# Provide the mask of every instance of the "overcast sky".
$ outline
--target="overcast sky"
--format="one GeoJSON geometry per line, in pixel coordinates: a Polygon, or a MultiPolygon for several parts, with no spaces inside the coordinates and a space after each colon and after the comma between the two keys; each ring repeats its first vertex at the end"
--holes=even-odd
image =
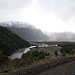
{"type": "Polygon", "coordinates": [[[75,32],[75,0],[0,0],[0,19],[1,23],[3,21],[16,21],[25,22],[33,25],[38,28],[39,28],[43,31],[50,32],[61,32],[68,31],[75,32]]]}

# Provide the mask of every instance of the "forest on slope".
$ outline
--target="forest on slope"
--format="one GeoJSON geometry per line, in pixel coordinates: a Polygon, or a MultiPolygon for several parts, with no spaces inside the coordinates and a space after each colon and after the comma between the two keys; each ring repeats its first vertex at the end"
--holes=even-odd
{"type": "Polygon", "coordinates": [[[6,28],[1,26],[0,27],[0,53],[4,54],[2,55],[7,55],[8,56],[15,51],[19,49],[19,48],[28,47],[30,46],[29,42],[26,41],[22,39],[17,35],[14,33],[13,33],[6,28]]]}

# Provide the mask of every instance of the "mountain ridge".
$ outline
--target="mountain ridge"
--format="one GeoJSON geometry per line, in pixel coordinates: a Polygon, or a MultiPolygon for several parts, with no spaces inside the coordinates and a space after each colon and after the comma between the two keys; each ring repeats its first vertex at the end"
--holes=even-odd
{"type": "Polygon", "coordinates": [[[27,23],[19,22],[9,21],[11,22],[4,22],[0,23],[0,25],[1,25],[7,28],[11,31],[15,33],[21,37],[22,39],[30,41],[68,41],[75,42],[75,33],[71,32],[62,32],[58,33],[54,32],[56,33],[48,32],[50,33],[46,32],[48,33],[44,33],[39,29],[38,29],[34,26],[27,23]]]}
{"type": "Polygon", "coordinates": [[[48,36],[39,29],[36,28],[32,25],[20,22],[3,22],[5,23],[0,23],[0,25],[1,25],[7,28],[11,31],[15,33],[21,37],[23,39],[31,41],[42,40],[48,40],[50,38],[48,36]]]}

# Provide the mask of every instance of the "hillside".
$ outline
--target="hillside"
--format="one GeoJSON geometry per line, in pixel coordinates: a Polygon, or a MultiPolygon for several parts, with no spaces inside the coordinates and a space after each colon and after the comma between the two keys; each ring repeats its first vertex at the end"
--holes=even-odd
{"type": "Polygon", "coordinates": [[[31,67],[19,70],[15,72],[13,72],[9,74],[6,75],[74,75],[75,73],[75,57],[72,58],[66,58],[54,61],[49,63],[36,65],[31,67]]]}
{"type": "Polygon", "coordinates": [[[20,48],[26,47],[30,46],[29,42],[26,41],[22,39],[17,35],[8,30],[7,28],[0,26],[0,50],[3,54],[4,55],[9,55],[13,52],[20,48]]]}
{"type": "Polygon", "coordinates": [[[39,29],[38,29],[31,25],[20,22],[6,22],[4,23],[0,23],[1,25],[6,27],[13,32],[17,34],[22,38],[26,40],[33,40],[31,41],[40,40],[48,40],[50,38],[45,34],[39,29]]]}

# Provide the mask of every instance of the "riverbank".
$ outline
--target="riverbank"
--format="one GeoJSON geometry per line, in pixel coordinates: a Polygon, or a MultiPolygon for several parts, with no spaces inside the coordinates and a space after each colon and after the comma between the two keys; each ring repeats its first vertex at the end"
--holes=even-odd
{"type": "Polygon", "coordinates": [[[25,48],[19,49],[19,50],[13,53],[10,57],[12,59],[16,59],[16,58],[20,59],[22,55],[23,54],[29,52],[27,51],[31,51],[32,52],[37,50],[38,52],[43,51],[43,52],[51,55],[55,55],[54,54],[55,51],[60,52],[60,49],[63,48],[59,46],[55,46],[45,47],[40,47],[36,48],[36,46],[31,46],[27,48],[25,48]]]}
{"type": "Polygon", "coordinates": [[[35,47],[37,46],[30,46],[30,47],[19,49],[19,50],[14,52],[9,58],[13,60],[14,59],[18,58],[19,60],[21,58],[22,54],[27,53],[29,50],[30,52],[30,49],[35,47]]]}
{"type": "Polygon", "coordinates": [[[58,46],[52,46],[48,47],[44,47],[32,48],[30,49],[32,52],[37,50],[38,52],[43,51],[45,53],[52,55],[54,55],[54,52],[57,51],[59,53],[62,47],[58,46]]]}

